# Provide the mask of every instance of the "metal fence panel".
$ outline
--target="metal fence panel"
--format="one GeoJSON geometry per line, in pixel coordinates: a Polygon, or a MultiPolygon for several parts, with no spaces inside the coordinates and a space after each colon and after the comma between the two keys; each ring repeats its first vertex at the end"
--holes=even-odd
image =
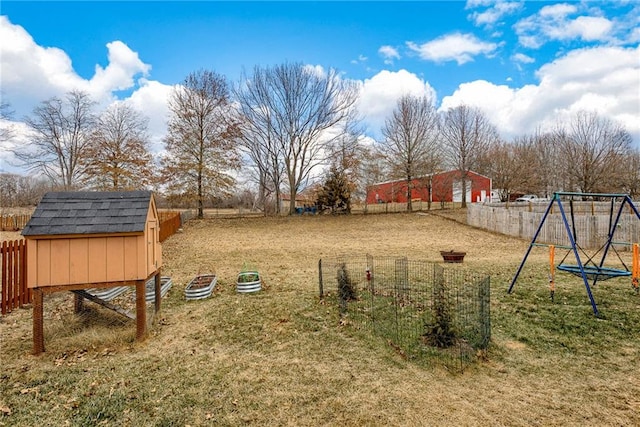
{"type": "Polygon", "coordinates": [[[374,257],[368,256],[343,256],[319,261],[320,296],[336,302],[342,316],[346,316],[354,327],[368,329],[374,334],[385,338],[408,357],[413,358],[428,356],[432,360],[437,360],[454,369],[462,368],[475,359],[478,350],[484,350],[488,347],[491,335],[490,312],[490,278],[464,270],[444,267],[436,263],[409,259],[405,257],[374,257]]]}

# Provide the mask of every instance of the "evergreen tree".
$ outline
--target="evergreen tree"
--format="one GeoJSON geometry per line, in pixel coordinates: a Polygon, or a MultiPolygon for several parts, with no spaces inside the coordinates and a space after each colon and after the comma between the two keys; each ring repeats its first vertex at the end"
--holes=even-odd
{"type": "Polygon", "coordinates": [[[331,214],[346,213],[351,213],[351,207],[350,201],[351,197],[351,192],[349,182],[347,176],[336,167],[332,166],[329,171],[326,179],[317,196],[317,204],[321,210],[330,210],[331,214]]]}

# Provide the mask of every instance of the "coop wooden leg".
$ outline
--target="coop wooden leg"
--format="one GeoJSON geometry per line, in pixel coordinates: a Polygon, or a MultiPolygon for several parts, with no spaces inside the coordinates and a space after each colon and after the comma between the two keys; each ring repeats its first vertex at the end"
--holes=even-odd
{"type": "Polygon", "coordinates": [[[33,290],[33,354],[38,355],[45,351],[44,344],[43,321],[43,294],[42,289],[38,288],[33,290]]]}
{"type": "Polygon", "coordinates": [[[144,279],[136,282],[136,323],[137,329],[136,338],[139,342],[145,338],[147,332],[146,327],[146,309],[145,292],[146,288],[144,279]]]}
{"type": "Polygon", "coordinates": [[[84,307],[84,298],[78,294],[74,294],[74,312],[77,314],[83,311],[84,307]]]}
{"type": "Polygon", "coordinates": [[[156,273],[154,282],[155,284],[155,313],[159,313],[161,306],[161,279],[160,268],[156,273]]]}

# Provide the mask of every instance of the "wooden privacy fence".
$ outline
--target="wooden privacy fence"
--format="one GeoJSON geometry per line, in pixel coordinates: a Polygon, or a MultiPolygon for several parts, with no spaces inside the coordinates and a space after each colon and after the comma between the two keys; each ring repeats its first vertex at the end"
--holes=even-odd
{"type": "Polygon", "coordinates": [[[26,224],[30,219],[30,215],[26,215],[4,215],[0,216],[0,231],[15,231],[23,229],[26,224]]]}
{"type": "MultiPolygon", "coordinates": [[[[499,205],[469,204],[467,211],[467,223],[473,226],[512,236],[530,240],[539,226],[549,202],[525,206],[512,206],[507,209],[503,204],[499,205]]],[[[600,247],[606,242],[611,219],[610,212],[610,204],[605,202],[579,202],[574,204],[573,226],[571,216],[568,210],[568,203],[565,208],[570,227],[575,227],[577,242],[581,247],[595,249],[600,247]]],[[[557,245],[570,246],[570,242],[560,213],[554,204],[554,209],[546,219],[538,237],[537,242],[557,245]]],[[[615,247],[623,250],[631,248],[626,244],[640,242],[640,220],[630,212],[624,212],[621,216],[613,238],[614,243],[626,243],[615,247]]],[[[615,216],[618,207],[613,210],[615,216]]]]}
{"type": "Polygon", "coordinates": [[[160,234],[159,238],[160,242],[164,241],[169,237],[177,232],[177,231],[182,225],[181,215],[180,212],[159,212],[160,227],[159,234],[160,234]]]}
{"type": "Polygon", "coordinates": [[[32,294],[31,290],[27,288],[26,275],[26,244],[24,239],[12,241],[5,241],[0,245],[1,265],[2,270],[0,302],[0,308],[2,315],[4,315],[16,308],[20,307],[31,302],[32,298],[32,294]]]}

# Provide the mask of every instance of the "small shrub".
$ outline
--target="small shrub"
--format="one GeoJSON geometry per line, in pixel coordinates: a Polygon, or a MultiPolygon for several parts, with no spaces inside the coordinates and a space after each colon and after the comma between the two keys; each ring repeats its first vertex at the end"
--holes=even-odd
{"type": "Polygon", "coordinates": [[[357,299],[356,291],[351,279],[345,263],[341,263],[338,268],[337,274],[337,278],[339,294],[340,301],[343,302],[352,301],[357,299]]]}
{"type": "Polygon", "coordinates": [[[453,306],[448,297],[447,287],[444,280],[440,277],[435,281],[434,288],[433,309],[432,313],[425,322],[425,339],[428,344],[441,348],[447,348],[453,346],[456,342],[457,338],[457,334],[454,322],[453,306]]]}

